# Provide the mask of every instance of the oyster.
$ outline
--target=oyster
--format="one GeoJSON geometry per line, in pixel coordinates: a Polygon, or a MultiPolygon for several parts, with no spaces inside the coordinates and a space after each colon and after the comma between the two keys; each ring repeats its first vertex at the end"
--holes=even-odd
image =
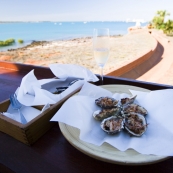
{"type": "Polygon", "coordinates": [[[116,108],[108,109],[98,110],[93,113],[93,116],[96,120],[101,121],[104,119],[114,115],[114,116],[118,116],[121,111],[121,108],[117,107],[116,108]]]}
{"type": "Polygon", "coordinates": [[[147,115],[148,114],[147,110],[143,107],[139,106],[141,105],[133,104],[129,104],[127,105],[122,109],[124,109],[124,113],[132,113],[130,112],[138,113],[143,115],[147,115]]]}
{"type": "Polygon", "coordinates": [[[135,113],[131,113],[125,118],[124,123],[125,128],[131,135],[135,136],[139,136],[143,135],[147,128],[147,123],[145,117],[143,115],[135,113]]]}
{"type": "Polygon", "coordinates": [[[113,117],[110,117],[106,119],[104,119],[101,123],[101,127],[103,130],[104,131],[109,134],[114,134],[120,132],[123,128],[123,119],[121,118],[116,117],[112,116],[113,117]]]}
{"type": "Polygon", "coordinates": [[[121,100],[121,104],[124,105],[130,104],[134,102],[135,98],[138,96],[137,95],[127,98],[122,98],[121,100]]]}
{"type": "Polygon", "coordinates": [[[107,109],[113,108],[117,106],[118,102],[118,101],[113,98],[107,97],[101,97],[95,100],[96,105],[97,105],[102,108],[107,109]]]}

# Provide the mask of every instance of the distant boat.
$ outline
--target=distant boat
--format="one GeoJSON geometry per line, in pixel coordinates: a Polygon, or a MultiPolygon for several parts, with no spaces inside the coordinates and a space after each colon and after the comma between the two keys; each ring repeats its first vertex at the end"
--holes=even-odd
{"type": "Polygon", "coordinates": [[[83,22],[85,24],[88,22],[85,22],[87,21],[83,22]]]}
{"type": "Polygon", "coordinates": [[[56,25],[58,23],[53,23],[56,25]]]}
{"type": "Polygon", "coordinates": [[[59,23],[59,25],[62,25],[62,23],[59,23]]]}

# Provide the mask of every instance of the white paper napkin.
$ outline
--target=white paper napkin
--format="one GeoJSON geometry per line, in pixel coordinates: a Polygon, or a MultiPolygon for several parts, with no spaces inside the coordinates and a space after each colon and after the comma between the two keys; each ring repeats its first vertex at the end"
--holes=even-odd
{"type": "Polygon", "coordinates": [[[80,129],[80,134],[79,138],[84,141],[90,143],[94,144],[99,146],[106,142],[113,146],[121,151],[125,151],[130,148],[132,148],[138,152],[142,154],[151,154],[163,156],[173,156],[173,115],[172,111],[173,105],[173,90],[164,90],[152,91],[148,93],[144,92],[130,90],[133,95],[137,95],[136,102],[147,109],[149,114],[145,116],[149,124],[146,132],[140,137],[131,137],[128,133],[124,131],[118,134],[114,135],[109,135],[102,131],[100,127],[100,122],[95,120],[92,115],[95,110],[101,109],[95,105],[95,99],[101,96],[111,96],[117,99],[127,96],[127,94],[113,94],[106,90],[88,83],[85,83],[79,93],[79,95],[69,98],[51,120],[52,121],[57,121],[62,122],[80,129]]]}
{"type": "MultiPolygon", "coordinates": [[[[50,105],[49,104],[45,105],[42,109],[43,110],[39,110],[33,107],[27,106],[22,106],[22,108],[20,110],[24,116],[27,122],[31,121],[33,119],[40,114],[50,107],[50,105]]],[[[21,120],[20,115],[18,111],[18,110],[13,109],[12,105],[10,104],[6,112],[3,112],[2,114],[12,119],[21,123],[21,120]]]]}
{"type": "Polygon", "coordinates": [[[96,82],[98,79],[92,72],[87,69],[77,65],[63,64],[54,64],[50,65],[50,68],[55,75],[56,76],[61,79],[49,79],[37,80],[37,79],[34,74],[34,70],[33,70],[23,77],[18,93],[17,98],[23,105],[27,106],[40,105],[44,105],[48,103],[50,104],[54,104],[62,99],[74,91],[75,91],[81,88],[85,80],[88,81],[96,82]],[[64,86],[68,86],[69,82],[77,78],[78,80],[78,78],[83,79],[76,82],[63,92],[60,94],[54,94],[51,92],[56,91],[56,87],[64,86]]]}
{"type": "Polygon", "coordinates": [[[78,65],[70,64],[53,64],[49,65],[49,66],[54,75],[58,77],[59,78],[65,78],[69,77],[82,78],[87,81],[94,82],[98,81],[98,79],[95,74],[94,74],[89,70],[84,67],[78,65]]]}

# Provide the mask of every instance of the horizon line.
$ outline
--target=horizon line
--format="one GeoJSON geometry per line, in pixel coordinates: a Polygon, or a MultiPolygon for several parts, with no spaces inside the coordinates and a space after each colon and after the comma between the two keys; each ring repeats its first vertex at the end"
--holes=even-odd
{"type": "MultiPolygon", "coordinates": [[[[87,23],[92,22],[134,22],[139,21],[141,20],[137,20],[133,19],[135,20],[103,20],[105,21],[101,20],[89,20],[91,21],[87,20],[89,21],[85,20],[81,21],[82,20],[78,21],[79,20],[75,21],[64,21],[66,20],[62,21],[48,20],[42,20],[34,21],[36,20],[21,21],[18,20],[14,21],[15,20],[11,21],[10,20],[8,21],[0,21],[0,23],[16,23],[14,22],[18,23],[16,22],[21,23],[19,22],[27,23],[31,22],[35,23],[44,22],[72,22],[70,23],[77,22],[87,22],[85,23],[89,22],[87,23]]],[[[143,21],[143,23],[146,23],[150,21],[148,21],[143,21]]]]}

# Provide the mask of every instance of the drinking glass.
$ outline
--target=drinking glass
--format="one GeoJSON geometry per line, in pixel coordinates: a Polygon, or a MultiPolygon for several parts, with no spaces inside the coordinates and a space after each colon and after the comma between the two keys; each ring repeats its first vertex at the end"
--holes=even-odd
{"type": "Polygon", "coordinates": [[[103,85],[103,69],[109,57],[110,44],[109,41],[109,29],[107,28],[103,29],[94,29],[93,36],[93,45],[94,57],[98,66],[100,67],[101,71],[100,77],[101,79],[101,85],[103,85]]]}

